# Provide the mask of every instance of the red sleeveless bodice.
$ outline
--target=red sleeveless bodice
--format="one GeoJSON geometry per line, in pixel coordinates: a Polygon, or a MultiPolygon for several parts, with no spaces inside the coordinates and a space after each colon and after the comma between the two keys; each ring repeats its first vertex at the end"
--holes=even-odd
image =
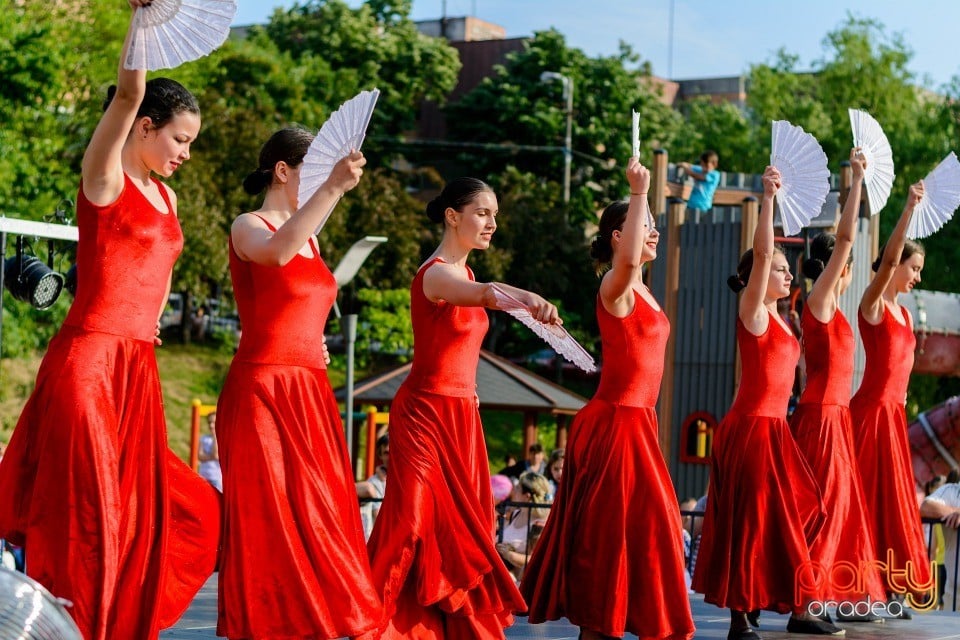
{"type": "Polygon", "coordinates": [[[602,352],[603,364],[600,382],[595,397],[613,403],[639,407],[655,407],[659,395],[664,366],[665,351],[670,329],[669,321],[662,310],[656,310],[634,290],[635,303],[633,311],[624,318],[615,317],[605,309],[601,299],[597,299],[596,310],[602,341],[602,352]]]}
{"type": "MultiPolygon", "coordinates": [[[[414,356],[408,382],[416,385],[417,389],[444,395],[461,397],[472,396],[476,393],[476,374],[482,342],[488,328],[488,318],[485,310],[480,307],[457,306],[442,301],[435,303],[427,299],[423,291],[423,278],[426,271],[442,259],[436,258],[420,268],[411,285],[411,314],[414,337],[414,356]]],[[[467,267],[469,278],[473,280],[473,272],[467,267]]]]}
{"type": "Polygon", "coordinates": [[[800,346],[793,334],[788,332],[771,314],[766,332],[760,336],[756,336],[747,330],[741,320],[737,318],[737,341],[741,357],[742,373],[738,391],[730,412],[742,415],[764,416],[785,419],[795,376],[794,371],[800,356],[800,346]]]}
{"type": "MultiPolygon", "coordinates": [[[[337,294],[336,281],[311,240],[313,258],[306,258],[299,253],[283,267],[272,267],[241,260],[235,252],[231,237],[230,244],[230,269],[242,332],[235,360],[246,362],[300,366],[326,369],[322,348],[323,333],[327,318],[337,294]]],[[[264,219],[269,230],[276,232],[276,228],[264,219]]]]}
{"type": "Polygon", "coordinates": [[[164,187],[155,179],[168,210],[159,212],[124,173],[124,189],[113,203],[103,206],[93,204],[86,198],[81,184],[77,200],[77,216],[80,239],[77,248],[77,286],[76,295],[64,323],[69,326],[152,342],[164,300],[169,275],[183,245],[183,234],[164,187]]]}
{"type": "Polygon", "coordinates": [[[806,386],[799,403],[848,406],[852,391],[855,343],[852,329],[842,312],[838,309],[831,320],[827,323],[820,322],[805,306],[801,319],[807,374],[806,386]]]}
{"type": "Polygon", "coordinates": [[[908,384],[914,361],[914,352],[916,345],[916,338],[908,323],[907,310],[901,306],[903,324],[897,321],[884,303],[884,310],[881,322],[876,325],[870,324],[858,311],[858,322],[866,356],[864,377],[857,393],[864,400],[871,400],[879,402],[890,402],[901,405],[905,403],[908,384]]]}

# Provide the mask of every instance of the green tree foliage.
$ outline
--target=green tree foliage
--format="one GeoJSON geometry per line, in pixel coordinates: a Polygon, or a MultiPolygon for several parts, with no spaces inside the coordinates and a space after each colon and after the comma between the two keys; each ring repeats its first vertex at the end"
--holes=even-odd
{"type": "Polygon", "coordinates": [[[541,74],[546,71],[558,72],[572,79],[574,87],[572,146],[574,152],[572,178],[571,218],[576,222],[595,219],[594,212],[600,204],[622,195],[626,187],[621,163],[630,155],[631,109],[640,111],[640,130],[643,152],[647,159],[654,148],[673,145],[683,130],[682,116],[660,102],[657,88],[650,78],[649,69],[627,45],[622,44],[618,55],[590,59],[582,50],[568,47],[562,34],[550,30],[536,33],[521,51],[508,55],[506,64],[497,66],[494,73],[457,103],[447,108],[449,133],[453,140],[499,144],[500,148],[490,148],[462,160],[475,175],[486,176],[501,173],[507,165],[535,174],[558,190],[563,174],[563,155],[558,150],[563,144],[566,127],[566,109],[560,81],[540,81],[541,74]],[[535,151],[519,150],[515,145],[534,145],[554,148],[535,151]]]}
{"type": "Polygon", "coordinates": [[[304,56],[325,61],[332,69],[349,71],[350,78],[341,77],[336,89],[344,93],[341,101],[364,89],[379,88],[382,94],[374,119],[379,135],[395,135],[413,128],[420,103],[425,99],[442,102],[456,84],[460,64],[456,51],[443,40],[421,35],[409,17],[411,2],[380,0],[365,3],[353,10],[342,0],[310,0],[285,12],[276,11],[265,31],[283,51],[289,52],[299,63],[304,56]]]}

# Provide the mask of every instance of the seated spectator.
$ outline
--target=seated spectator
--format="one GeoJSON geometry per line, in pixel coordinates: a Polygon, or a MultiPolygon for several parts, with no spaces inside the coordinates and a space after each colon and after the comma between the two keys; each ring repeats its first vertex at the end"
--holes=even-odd
{"type": "Polygon", "coordinates": [[[546,476],[550,487],[550,491],[546,499],[551,502],[555,499],[556,493],[560,486],[562,476],[565,454],[564,449],[555,449],[551,454],[547,464],[547,471],[546,476]]]}
{"type": "Polygon", "coordinates": [[[549,514],[549,508],[541,507],[532,508],[522,505],[531,503],[536,504],[545,504],[549,485],[546,478],[541,474],[533,472],[524,472],[514,488],[511,497],[513,503],[505,513],[506,522],[501,533],[501,541],[496,546],[507,567],[518,582],[522,579],[523,570],[549,514]]]}
{"type": "Polygon", "coordinates": [[[222,472],[219,459],[218,446],[216,435],[216,410],[207,415],[207,421],[209,433],[201,436],[199,444],[198,458],[200,462],[199,469],[199,475],[205,479],[222,494],[222,472]]]}
{"type": "Polygon", "coordinates": [[[384,434],[376,440],[376,456],[380,463],[373,474],[367,480],[356,484],[358,496],[362,502],[360,510],[365,538],[369,539],[376,518],[379,512],[385,489],[389,456],[389,434],[384,434]]]}
{"type": "Polygon", "coordinates": [[[958,538],[960,523],[960,483],[945,483],[930,495],[924,498],[919,511],[923,517],[940,519],[943,523],[945,544],[944,564],[948,569],[942,593],[942,600],[944,609],[956,611],[960,610],[960,598],[957,594],[957,574],[951,569],[957,566],[958,538]]]}
{"type": "MultiPolygon", "coordinates": [[[[692,579],[691,565],[692,535],[691,533],[693,524],[692,520],[692,516],[681,514],[681,527],[684,550],[685,572],[685,581],[689,590],[692,579]]],[[[694,511],[697,503],[697,498],[688,498],[679,503],[679,508],[681,512],[688,511],[694,511]]]]}
{"type": "Polygon", "coordinates": [[[536,442],[528,447],[528,454],[526,459],[511,466],[502,469],[497,473],[513,478],[519,478],[524,472],[531,471],[542,475],[546,475],[546,465],[544,457],[543,446],[536,442]]]}
{"type": "Polygon", "coordinates": [[[507,476],[500,474],[491,475],[491,485],[495,506],[499,504],[510,497],[513,491],[514,485],[513,481],[507,476]]]}

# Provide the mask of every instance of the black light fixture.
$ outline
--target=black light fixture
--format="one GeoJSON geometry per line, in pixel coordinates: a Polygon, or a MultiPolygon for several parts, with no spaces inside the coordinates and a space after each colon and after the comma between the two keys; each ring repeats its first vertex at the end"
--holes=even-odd
{"type": "MultiPolygon", "coordinates": [[[[23,241],[23,236],[17,236],[17,243],[16,256],[4,260],[4,283],[15,299],[29,303],[37,309],[47,309],[55,303],[64,287],[64,277],[38,258],[34,256],[24,254],[23,241]]],[[[53,257],[52,246],[49,254],[51,262],[53,257]]]]}

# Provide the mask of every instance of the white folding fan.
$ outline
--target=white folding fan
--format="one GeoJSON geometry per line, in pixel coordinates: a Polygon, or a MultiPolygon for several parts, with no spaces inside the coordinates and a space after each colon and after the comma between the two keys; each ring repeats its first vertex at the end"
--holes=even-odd
{"type": "Polygon", "coordinates": [[[936,232],[953,216],[960,203],[960,162],[952,150],[924,179],[924,196],[916,207],[907,230],[907,236],[912,239],[924,238],[936,232]]]}
{"type": "Polygon", "coordinates": [[[559,354],[585,372],[590,373],[596,371],[596,365],[592,356],[560,325],[545,324],[533,318],[528,308],[514,297],[498,286],[492,286],[499,308],[511,315],[529,328],[559,354]]]}
{"type": "Polygon", "coordinates": [[[815,217],[820,214],[830,187],[830,174],[826,155],[815,138],[801,128],[786,121],[773,121],[772,134],[771,164],[781,172],[781,186],[777,196],[783,233],[787,236],[795,235],[815,217]]]}
{"type": "MultiPolygon", "coordinates": [[[[380,93],[377,88],[367,91],[363,91],[344,103],[325,122],[309,147],[300,170],[300,182],[298,194],[298,206],[303,206],[307,201],[328,178],[337,162],[350,154],[351,150],[359,150],[364,140],[366,132],[380,93]]],[[[332,212],[332,207],[323,218],[316,230],[318,234],[332,212]]]]}
{"type": "Polygon", "coordinates": [[[871,216],[876,214],[885,206],[891,191],[895,175],[892,151],[887,138],[878,122],[865,110],[848,109],[853,135],[853,143],[855,147],[860,147],[867,164],[864,175],[864,179],[871,216]]]}
{"type": "Polygon", "coordinates": [[[639,156],[640,147],[639,128],[639,113],[632,109],[632,156],[637,157],[639,156]]]}
{"type": "Polygon", "coordinates": [[[223,44],[229,34],[231,24],[237,11],[237,0],[155,0],[149,5],[138,8],[134,14],[131,39],[124,64],[125,69],[154,70],[172,68],[207,55],[223,44]]]}

